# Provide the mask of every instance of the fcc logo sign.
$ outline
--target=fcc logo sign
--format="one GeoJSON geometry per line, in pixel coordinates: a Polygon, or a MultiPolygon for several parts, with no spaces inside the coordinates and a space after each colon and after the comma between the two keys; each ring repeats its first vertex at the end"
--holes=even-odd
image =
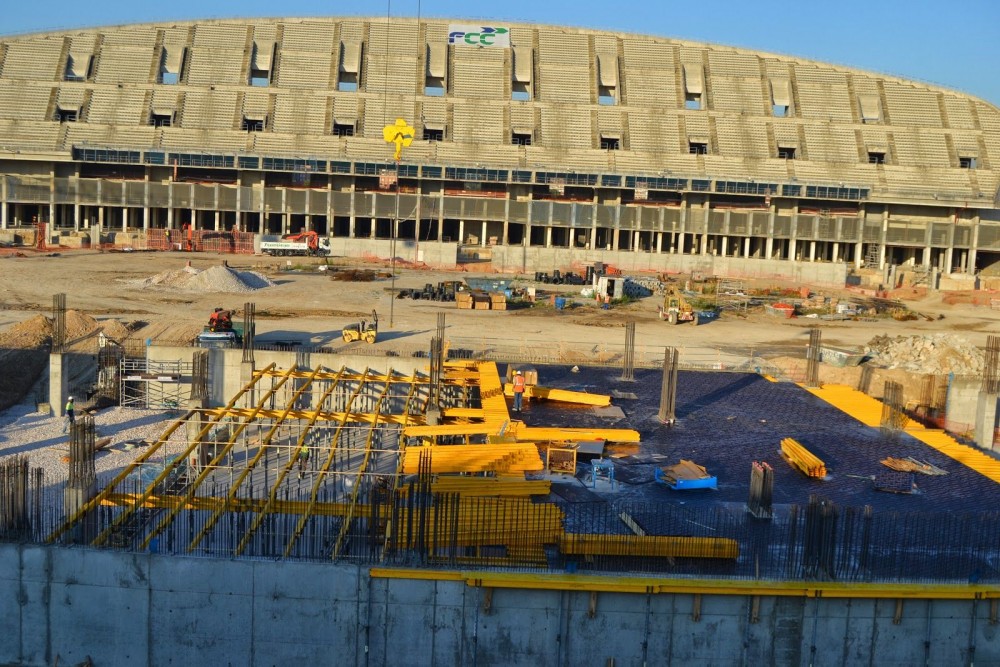
{"type": "Polygon", "coordinates": [[[510,34],[508,28],[487,26],[469,25],[449,25],[449,44],[485,47],[495,47],[510,48],[510,34]]]}

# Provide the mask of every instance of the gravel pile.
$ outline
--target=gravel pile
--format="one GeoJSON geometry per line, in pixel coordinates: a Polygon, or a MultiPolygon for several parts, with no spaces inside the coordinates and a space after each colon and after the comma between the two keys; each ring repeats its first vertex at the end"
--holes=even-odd
{"type": "MultiPolygon", "coordinates": [[[[47,483],[65,482],[68,476],[68,463],[62,460],[69,450],[68,435],[63,433],[64,419],[38,413],[33,405],[19,404],[0,414],[0,457],[18,454],[27,454],[30,467],[44,467],[47,483]]],[[[103,484],[110,480],[158,439],[175,417],[162,410],[146,410],[131,408],[114,407],[98,412],[94,415],[97,438],[111,437],[111,444],[96,454],[95,466],[99,482],[103,484]],[[135,446],[127,448],[126,442],[135,446]]],[[[184,438],[184,428],[174,432],[170,442],[170,453],[180,453],[184,438]]]]}
{"type": "Polygon", "coordinates": [[[149,278],[127,282],[130,286],[139,289],[150,289],[165,288],[198,292],[248,293],[274,286],[274,282],[262,274],[252,271],[243,271],[220,265],[201,270],[188,266],[181,269],[162,272],[149,278]]]}
{"type": "Polygon", "coordinates": [[[963,337],[951,334],[934,334],[930,335],[896,336],[876,336],[865,347],[865,352],[871,359],[870,363],[889,369],[898,369],[927,374],[979,375],[983,372],[985,355],[983,351],[975,347],[963,337]]]}

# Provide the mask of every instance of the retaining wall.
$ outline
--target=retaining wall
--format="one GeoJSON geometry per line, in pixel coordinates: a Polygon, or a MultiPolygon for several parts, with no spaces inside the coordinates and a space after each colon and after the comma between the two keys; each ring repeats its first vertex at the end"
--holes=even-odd
{"type": "Polygon", "coordinates": [[[592,613],[590,592],[470,587],[465,582],[372,578],[365,568],[329,563],[246,561],[110,552],[81,548],[0,544],[0,664],[41,665],[82,663],[89,656],[95,665],[388,665],[575,666],[620,665],[836,665],[995,664],[1000,661],[999,626],[991,622],[989,600],[908,600],[899,609],[895,600],[761,596],[756,613],[749,596],[598,593],[592,613]]]}

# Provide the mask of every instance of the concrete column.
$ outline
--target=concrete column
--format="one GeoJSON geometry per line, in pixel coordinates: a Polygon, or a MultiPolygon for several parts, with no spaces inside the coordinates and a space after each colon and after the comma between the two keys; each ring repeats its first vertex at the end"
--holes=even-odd
{"type": "Polygon", "coordinates": [[[373,217],[372,216],[371,221],[370,238],[374,239],[375,237],[376,239],[376,227],[377,219],[373,217]]]}
{"type": "Polygon", "coordinates": [[[545,234],[545,248],[552,248],[552,227],[546,227],[545,234]]]}
{"type": "Polygon", "coordinates": [[[7,202],[8,198],[7,189],[7,182],[6,178],[0,179],[0,229],[8,229],[8,209],[7,202]]]}
{"type": "Polygon", "coordinates": [[[616,251],[617,251],[619,247],[619,243],[620,231],[618,228],[615,228],[611,236],[611,248],[616,251]]]}
{"type": "Polygon", "coordinates": [[[656,253],[660,255],[663,251],[663,240],[664,232],[656,232],[656,253]]]}
{"type": "Polygon", "coordinates": [[[980,220],[978,215],[972,219],[972,237],[965,265],[966,272],[970,275],[975,275],[976,271],[977,251],[978,246],[979,226],[980,220]]]}
{"type": "Polygon", "coordinates": [[[66,362],[65,354],[57,353],[51,353],[49,356],[49,401],[51,414],[56,417],[60,417],[64,416],[64,405],[68,398],[68,383],[69,379],[68,372],[64,373],[63,367],[66,362]]]}
{"type": "Polygon", "coordinates": [[[816,241],[812,240],[814,241],[810,241],[809,254],[809,262],[815,262],[816,254],[816,241]]]}
{"type": "Polygon", "coordinates": [[[975,436],[976,443],[982,448],[992,450],[994,434],[997,423],[997,415],[998,395],[980,391],[978,395],[976,413],[975,436]]]}
{"type": "Polygon", "coordinates": [[[590,240],[588,249],[592,250],[596,250],[597,246],[597,240],[598,228],[595,226],[590,229],[590,240]]]}
{"type": "Polygon", "coordinates": [[[834,242],[832,245],[832,261],[835,263],[839,261],[839,256],[840,252],[839,250],[840,246],[840,242],[834,242]]]}
{"type": "Polygon", "coordinates": [[[886,245],[888,225],[888,207],[886,206],[883,212],[881,231],[881,237],[879,241],[880,245],[879,252],[879,269],[884,269],[886,262],[886,245]]]}
{"type": "Polygon", "coordinates": [[[218,232],[221,227],[221,211],[217,210],[214,213],[214,230],[218,232]]]}
{"type": "Polygon", "coordinates": [[[464,244],[466,239],[465,234],[465,220],[459,220],[459,230],[458,237],[459,235],[458,242],[460,244],[464,244]]]}
{"type": "Polygon", "coordinates": [[[750,256],[751,248],[751,237],[745,237],[743,244],[743,257],[747,258],[750,256]]]}
{"type": "Polygon", "coordinates": [[[729,238],[728,236],[724,235],[721,242],[721,256],[728,256],[728,252],[729,238]]]}

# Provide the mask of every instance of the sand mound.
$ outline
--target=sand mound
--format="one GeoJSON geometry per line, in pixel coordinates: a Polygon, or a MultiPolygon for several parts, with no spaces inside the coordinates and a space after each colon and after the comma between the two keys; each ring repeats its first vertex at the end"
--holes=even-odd
{"type": "Polygon", "coordinates": [[[165,288],[198,292],[247,293],[273,286],[275,283],[262,274],[252,271],[241,271],[225,266],[215,266],[202,271],[188,266],[182,269],[162,272],[149,278],[130,282],[131,286],[140,289],[150,289],[165,288]]]}

